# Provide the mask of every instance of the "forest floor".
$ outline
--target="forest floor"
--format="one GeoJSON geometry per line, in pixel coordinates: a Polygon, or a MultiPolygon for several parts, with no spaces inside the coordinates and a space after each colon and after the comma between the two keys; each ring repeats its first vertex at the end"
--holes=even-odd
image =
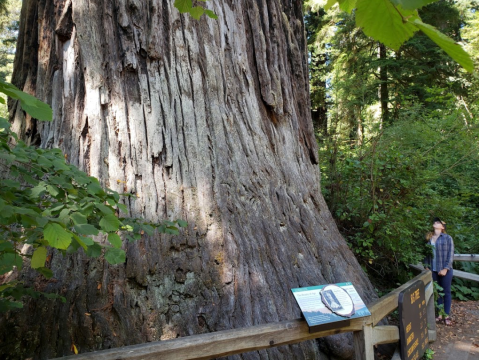
{"type": "Polygon", "coordinates": [[[442,323],[438,323],[436,327],[437,333],[437,340],[429,346],[434,351],[433,360],[479,360],[479,301],[455,301],[454,299],[451,312],[453,322],[452,326],[447,326],[442,323]]]}

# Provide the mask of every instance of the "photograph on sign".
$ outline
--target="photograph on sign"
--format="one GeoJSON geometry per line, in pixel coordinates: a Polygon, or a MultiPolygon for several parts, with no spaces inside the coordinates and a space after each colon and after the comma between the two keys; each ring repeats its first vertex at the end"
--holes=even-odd
{"type": "Polygon", "coordinates": [[[347,317],[351,317],[355,313],[355,309],[353,301],[351,297],[347,291],[340,287],[336,285],[326,285],[321,291],[321,298],[324,305],[328,308],[334,313],[340,316],[347,317]]]}

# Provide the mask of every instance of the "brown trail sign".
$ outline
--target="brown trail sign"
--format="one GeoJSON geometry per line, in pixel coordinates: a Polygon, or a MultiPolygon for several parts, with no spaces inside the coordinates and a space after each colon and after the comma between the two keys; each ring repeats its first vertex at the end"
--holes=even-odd
{"type": "Polygon", "coordinates": [[[421,358],[428,346],[429,341],[428,332],[425,293],[425,287],[423,281],[417,281],[399,294],[398,302],[400,323],[400,336],[401,360],[416,360],[421,358]]]}

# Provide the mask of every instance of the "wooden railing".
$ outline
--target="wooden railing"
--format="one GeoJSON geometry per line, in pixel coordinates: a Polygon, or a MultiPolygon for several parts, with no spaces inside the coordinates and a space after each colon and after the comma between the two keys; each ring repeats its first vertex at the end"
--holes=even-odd
{"type": "Polygon", "coordinates": [[[381,320],[398,307],[398,297],[400,292],[404,290],[418,280],[422,281],[426,286],[427,317],[429,329],[429,342],[436,340],[432,277],[430,271],[425,270],[413,279],[385,296],[368,305],[371,316],[351,320],[349,325],[323,331],[311,333],[305,320],[300,319],[267,324],[250,327],[189,336],[176,339],[130,346],[64,357],[56,360],[150,360],[157,359],[166,360],[209,359],[265,349],[283,345],[287,345],[340,333],[353,332],[354,340],[355,360],[374,360],[374,345],[395,342],[399,341],[399,327],[391,325],[377,325],[381,320]]]}
{"type": "MultiPolygon", "coordinates": [[[[479,275],[467,272],[454,269],[453,276],[456,277],[467,280],[472,281],[479,282],[479,275]]],[[[479,254],[455,254],[454,257],[454,261],[471,262],[479,262],[479,254]]],[[[425,268],[421,265],[411,265],[411,267],[420,271],[421,271],[425,268]]]]}
{"type": "Polygon", "coordinates": [[[479,262],[479,254],[455,254],[454,257],[454,261],[464,261],[475,262],[479,262]]]}
{"type": "MultiPolygon", "coordinates": [[[[479,262],[479,254],[455,254],[454,257],[454,261],[476,262],[479,262]]],[[[479,275],[466,272],[454,269],[454,276],[467,280],[479,282],[479,275]]]]}

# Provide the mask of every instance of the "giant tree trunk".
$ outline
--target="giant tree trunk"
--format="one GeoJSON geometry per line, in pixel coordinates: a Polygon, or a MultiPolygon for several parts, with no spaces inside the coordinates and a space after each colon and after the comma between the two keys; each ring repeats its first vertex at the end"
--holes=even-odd
{"type": "MultiPolygon", "coordinates": [[[[10,313],[0,321],[0,351],[3,358],[45,358],[71,354],[72,343],[82,352],[296,318],[300,315],[289,288],[351,280],[367,302],[374,296],[370,283],[341,237],[320,193],[318,162],[310,111],[306,49],[300,1],[272,0],[217,0],[206,3],[219,15],[219,21],[203,18],[199,21],[179,14],[171,0],[55,0],[24,0],[13,83],[53,105],[54,122],[40,124],[32,121],[17,107],[13,108],[14,124],[32,142],[45,147],[61,147],[69,159],[113,189],[138,195],[125,200],[132,214],[152,220],[183,218],[190,226],[179,236],[145,236],[135,244],[125,243],[127,263],[115,266],[80,255],[64,257],[54,252],[50,264],[55,280],[46,281],[27,271],[21,278],[38,289],[62,293],[68,302],[45,300],[28,301],[23,310],[10,313]]],[[[318,345],[318,341],[242,355],[248,359],[314,358],[325,349],[345,358],[350,350],[344,337],[318,345]]]]}

